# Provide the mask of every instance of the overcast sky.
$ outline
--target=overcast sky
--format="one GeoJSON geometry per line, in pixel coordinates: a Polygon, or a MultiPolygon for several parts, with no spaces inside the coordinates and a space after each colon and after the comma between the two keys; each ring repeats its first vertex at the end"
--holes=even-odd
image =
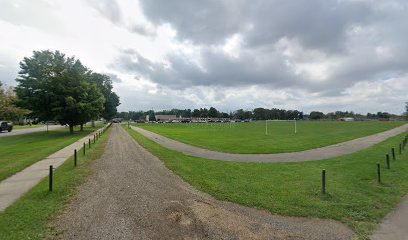
{"type": "Polygon", "coordinates": [[[404,102],[408,101],[408,1],[344,0],[213,0],[206,1],[176,0],[11,0],[0,0],[0,81],[14,87],[21,59],[32,55],[33,50],[59,50],[70,56],[74,56],[94,71],[110,75],[114,83],[114,91],[122,98],[119,111],[182,108],[215,107],[220,110],[252,109],[256,107],[296,109],[306,112],[317,110],[325,112],[340,110],[350,110],[361,113],[383,111],[400,114],[404,111],[404,102]]]}

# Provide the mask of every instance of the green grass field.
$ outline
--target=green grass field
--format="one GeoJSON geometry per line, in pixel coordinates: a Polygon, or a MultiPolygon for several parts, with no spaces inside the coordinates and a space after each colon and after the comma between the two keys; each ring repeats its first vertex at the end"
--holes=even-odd
{"type": "Polygon", "coordinates": [[[137,126],[184,143],[203,148],[222,152],[237,153],[276,153],[301,151],[330,145],[381,132],[400,126],[407,122],[381,122],[377,121],[363,122],[323,122],[297,121],[297,134],[294,133],[294,122],[268,122],[268,135],[265,135],[265,121],[249,123],[237,123],[189,124],[135,124],[137,126]]]}
{"type": "Polygon", "coordinates": [[[38,161],[67,146],[83,137],[102,126],[101,124],[95,128],[85,127],[83,132],[76,131],[74,134],[70,135],[67,129],[60,129],[47,132],[40,132],[22,135],[0,138],[0,181],[20,171],[38,161]]]}
{"type": "Polygon", "coordinates": [[[99,159],[103,154],[106,142],[108,138],[110,129],[93,145],[92,149],[87,150],[86,155],[78,154],[78,167],[73,167],[73,157],[69,159],[55,171],[54,178],[54,189],[51,194],[48,190],[48,179],[46,178],[16,202],[4,211],[0,213],[0,239],[5,240],[38,239],[60,239],[60,238],[50,222],[56,218],[63,210],[69,201],[75,194],[76,188],[86,180],[86,178],[91,172],[89,167],[93,160],[99,159]]]}
{"type": "Polygon", "coordinates": [[[162,160],[167,167],[199,190],[206,192],[218,199],[229,201],[260,209],[264,209],[272,213],[290,216],[313,217],[335,219],[348,225],[357,233],[360,239],[366,239],[385,215],[393,209],[408,191],[408,149],[401,155],[397,155],[397,160],[391,162],[392,166],[390,171],[384,168],[384,155],[390,152],[390,148],[400,143],[405,135],[400,135],[387,140],[368,149],[352,154],[327,160],[295,163],[242,163],[217,161],[187,156],[181,153],[167,149],[146,138],[132,130],[127,130],[140,144],[162,160]],[[327,169],[327,195],[321,194],[321,169],[327,169]],[[381,162],[383,184],[378,184],[376,180],[376,162],[381,162]]]}

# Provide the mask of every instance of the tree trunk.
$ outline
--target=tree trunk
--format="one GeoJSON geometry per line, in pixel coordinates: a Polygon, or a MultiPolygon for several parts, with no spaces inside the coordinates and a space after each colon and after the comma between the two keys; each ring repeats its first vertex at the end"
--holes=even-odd
{"type": "Polygon", "coordinates": [[[80,131],[83,131],[83,123],[81,123],[80,126],[80,131]]]}
{"type": "Polygon", "coordinates": [[[71,124],[69,125],[70,133],[71,134],[75,133],[74,132],[74,126],[75,125],[71,124]]]}

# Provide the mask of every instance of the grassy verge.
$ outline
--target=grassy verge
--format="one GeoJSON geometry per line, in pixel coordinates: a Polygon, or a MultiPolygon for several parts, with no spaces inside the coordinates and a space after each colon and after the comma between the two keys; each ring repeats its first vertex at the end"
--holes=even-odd
{"type": "Polygon", "coordinates": [[[46,178],[39,184],[15,203],[0,214],[0,239],[4,240],[37,239],[42,239],[49,235],[53,234],[53,230],[46,224],[61,212],[75,193],[76,188],[85,181],[90,172],[89,166],[93,160],[100,158],[104,151],[105,145],[109,135],[110,129],[106,135],[105,133],[89,151],[87,148],[87,155],[78,154],[78,167],[73,167],[73,158],[69,159],[55,171],[54,180],[54,189],[52,193],[48,192],[48,179],[46,178]]]}
{"type": "Polygon", "coordinates": [[[222,123],[200,124],[136,124],[136,126],[141,127],[145,129],[184,143],[203,148],[222,152],[237,153],[275,153],[300,151],[322,147],[370,135],[397,127],[408,122],[384,122],[380,121],[358,122],[325,122],[303,121],[297,122],[297,134],[294,133],[294,122],[268,122],[268,135],[265,135],[265,121],[248,123],[222,123]]]}
{"type": "Polygon", "coordinates": [[[166,166],[199,190],[206,192],[218,199],[234,202],[255,208],[264,209],[277,214],[291,216],[327,218],[340,221],[351,227],[358,235],[360,239],[366,239],[385,215],[390,212],[408,191],[408,150],[401,155],[397,154],[397,161],[391,161],[391,170],[384,169],[384,155],[390,152],[390,146],[397,146],[405,135],[400,135],[389,139],[368,149],[352,154],[327,160],[298,163],[242,163],[217,161],[187,156],[181,153],[167,149],[148,139],[132,130],[127,130],[142,146],[164,161],[166,166]],[[327,169],[327,195],[321,194],[321,169],[327,169]],[[376,180],[376,162],[381,162],[383,184],[378,184],[376,180]]]}
{"type": "Polygon", "coordinates": [[[73,134],[69,134],[68,129],[58,129],[47,132],[40,132],[22,135],[0,138],[0,181],[5,179],[22,170],[36,162],[67,146],[84,137],[102,126],[102,124],[94,128],[85,127],[83,132],[77,131],[73,134]]]}

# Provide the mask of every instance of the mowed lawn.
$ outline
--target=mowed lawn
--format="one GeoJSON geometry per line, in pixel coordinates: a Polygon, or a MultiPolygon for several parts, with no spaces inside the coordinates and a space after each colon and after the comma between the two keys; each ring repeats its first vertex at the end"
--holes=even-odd
{"type": "Polygon", "coordinates": [[[323,122],[301,121],[297,121],[297,134],[294,133],[294,122],[268,122],[268,135],[265,134],[265,121],[247,123],[220,123],[198,124],[138,124],[134,125],[184,143],[203,148],[222,152],[237,153],[277,153],[301,151],[330,145],[370,135],[397,127],[402,125],[407,122],[388,122],[378,121],[356,122],[323,122]]]}
{"type": "Polygon", "coordinates": [[[188,156],[178,152],[167,149],[150,140],[133,130],[127,131],[144,147],[162,160],[167,167],[199,190],[206,192],[218,199],[229,201],[260,209],[264,209],[275,214],[291,216],[327,218],[340,221],[351,227],[358,235],[360,239],[367,239],[382,218],[394,208],[408,191],[408,147],[400,156],[397,152],[397,161],[391,161],[391,170],[385,169],[384,157],[386,153],[390,153],[390,148],[395,147],[401,142],[405,134],[398,135],[372,147],[350,155],[319,161],[292,163],[242,163],[211,160],[188,156]],[[327,195],[322,195],[321,190],[321,175],[322,169],[327,169],[327,195]],[[383,184],[378,184],[376,178],[376,162],[381,163],[383,184]]]}
{"type": "Polygon", "coordinates": [[[36,162],[41,160],[55,152],[67,146],[94,131],[99,127],[95,127],[97,128],[85,127],[83,132],[75,131],[75,133],[71,135],[68,129],[60,129],[47,132],[40,132],[16,136],[13,136],[0,138],[0,181],[5,179],[20,171],[36,162]]]}

